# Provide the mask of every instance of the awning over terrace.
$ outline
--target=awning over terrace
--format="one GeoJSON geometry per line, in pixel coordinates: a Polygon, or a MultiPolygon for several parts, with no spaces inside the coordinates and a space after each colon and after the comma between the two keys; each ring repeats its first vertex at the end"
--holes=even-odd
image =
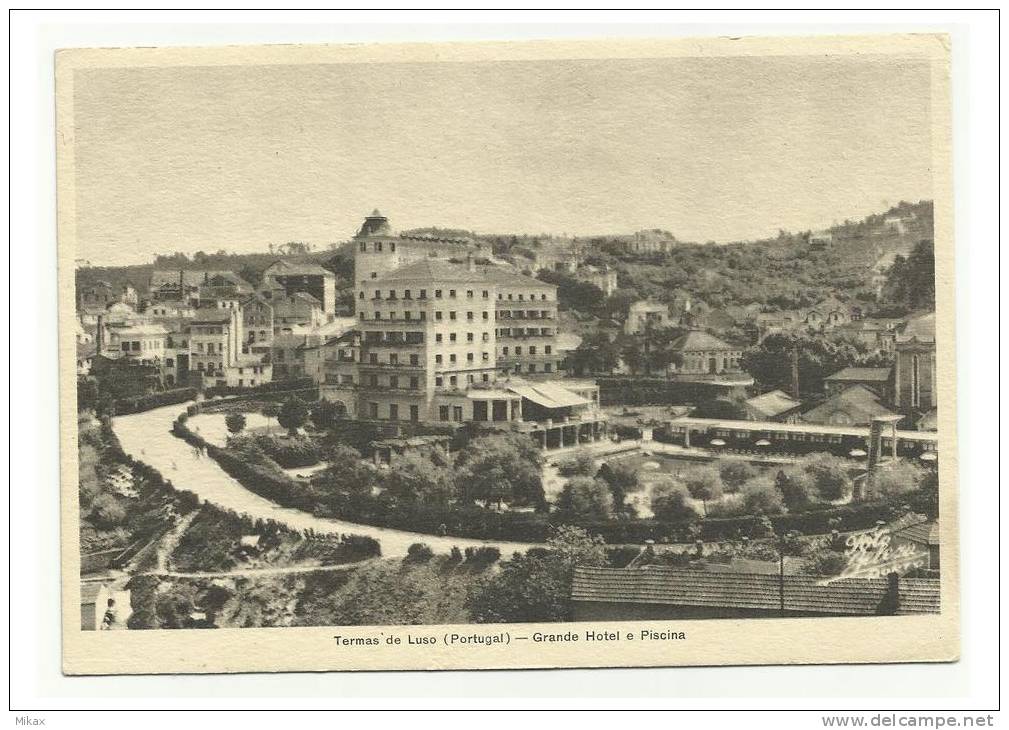
{"type": "Polygon", "coordinates": [[[558,385],[550,383],[528,383],[528,384],[508,386],[510,391],[545,408],[553,409],[588,405],[590,401],[558,385]]]}

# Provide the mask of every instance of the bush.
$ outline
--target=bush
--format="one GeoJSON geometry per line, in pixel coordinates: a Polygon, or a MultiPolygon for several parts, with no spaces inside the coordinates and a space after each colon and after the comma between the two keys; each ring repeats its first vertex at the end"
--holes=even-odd
{"type": "Polygon", "coordinates": [[[99,529],[111,529],[120,525],[126,520],[127,511],[115,497],[108,493],[103,492],[95,497],[92,503],[90,519],[99,529]]]}
{"type": "Polygon", "coordinates": [[[781,493],[772,481],[766,477],[757,477],[744,484],[740,491],[742,504],[747,514],[754,515],[770,515],[779,514],[784,511],[784,501],[781,493]]]}
{"type": "Polygon", "coordinates": [[[801,570],[804,574],[820,576],[832,576],[840,574],[847,564],[847,560],[844,553],[828,549],[820,549],[807,556],[802,565],[801,570]]]}
{"type": "Polygon", "coordinates": [[[558,464],[558,471],[561,475],[566,477],[577,476],[595,476],[597,470],[595,464],[595,459],[590,453],[582,452],[558,464]]]}
{"type": "Polygon", "coordinates": [[[587,476],[577,476],[567,482],[558,500],[558,509],[562,512],[569,514],[576,518],[599,519],[606,519],[611,516],[613,509],[613,497],[609,487],[604,481],[587,476]]]}
{"type": "Polygon", "coordinates": [[[413,543],[408,547],[407,554],[407,561],[419,563],[429,561],[434,555],[433,551],[426,543],[413,543]]]}
{"type": "Polygon", "coordinates": [[[675,522],[691,521],[697,519],[699,515],[690,503],[690,494],[685,486],[675,481],[669,479],[655,482],[652,489],[650,505],[655,517],[660,520],[675,522]]]}
{"type": "Polygon", "coordinates": [[[735,492],[739,490],[743,484],[758,475],[758,471],[749,463],[743,460],[737,459],[721,459],[718,463],[719,474],[726,492],[735,492]]]}
{"type": "Polygon", "coordinates": [[[922,467],[903,459],[880,465],[875,475],[875,496],[884,499],[894,499],[916,490],[924,483],[928,471],[922,467]]]}
{"type": "Polygon", "coordinates": [[[116,415],[122,415],[143,412],[164,406],[178,404],[196,398],[197,392],[196,388],[182,388],[152,393],[147,395],[117,400],[114,405],[116,415]]]}
{"type": "Polygon", "coordinates": [[[246,417],[239,413],[230,413],[225,418],[225,423],[229,432],[233,434],[237,434],[244,430],[246,426],[246,417]]]}
{"type": "Polygon", "coordinates": [[[493,564],[500,559],[500,551],[497,547],[489,546],[482,546],[475,548],[466,548],[465,555],[465,562],[479,566],[485,566],[493,564]]]}
{"type": "Polygon", "coordinates": [[[258,434],[255,438],[255,444],[270,458],[283,468],[292,468],[313,466],[319,462],[321,458],[320,452],[314,441],[309,437],[300,435],[277,437],[267,434],[258,434]]]}
{"type": "Polygon", "coordinates": [[[803,458],[799,463],[799,467],[811,477],[822,499],[827,500],[833,500],[840,499],[851,493],[852,483],[850,476],[850,465],[845,459],[826,453],[813,453],[803,458]]]}

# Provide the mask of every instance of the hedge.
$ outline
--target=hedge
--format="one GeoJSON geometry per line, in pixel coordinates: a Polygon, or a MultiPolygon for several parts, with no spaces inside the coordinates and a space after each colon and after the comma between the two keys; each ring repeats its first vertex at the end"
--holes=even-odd
{"type": "Polygon", "coordinates": [[[120,399],[114,402],[114,412],[118,415],[132,414],[150,410],[163,406],[179,404],[196,398],[198,391],[194,388],[181,388],[170,390],[162,391],[136,397],[120,399]]]}
{"type": "Polygon", "coordinates": [[[310,400],[318,400],[318,384],[310,377],[296,379],[271,381],[258,386],[248,387],[220,386],[214,386],[207,388],[204,392],[207,398],[218,396],[246,396],[250,398],[269,394],[288,393],[303,391],[315,391],[315,396],[310,400]]]}
{"type": "Polygon", "coordinates": [[[825,534],[834,529],[844,532],[871,528],[878,521],[891,521],[900,511],[887,502],[869,502],[818,509],[784,515],[710,518],[678,523],[647,519],[581,521],[556,513],[552,515],[532,512],[497,512],[466,504],[447,505],[397,502],[383,495],[328,493],[314,485],[295,480],[282,473],[274,473],[259,465],[251,464],[231,453],[206,442],[177,420],[172,432],[193,444],[204,447],[226,472],[252,491],[283,506],[296,508],[324,517],[332,517],[362,524],[400,529],[421,533],[478,539],[541,542],[547,539],[551,528],[560,524],[575,524],[613,544],[640,544],[646,541],[685,543],[700,539],[709,542],[729,541],[745,537],[763,536],[764,520],[769,520],[777,534],[795,530],[803,534],[825,534]]]}

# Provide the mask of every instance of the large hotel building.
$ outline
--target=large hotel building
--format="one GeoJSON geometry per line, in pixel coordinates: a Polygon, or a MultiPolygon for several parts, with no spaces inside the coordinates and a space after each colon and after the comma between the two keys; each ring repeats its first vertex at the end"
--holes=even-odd
{"type": "Polygon", "coordinates": [[[544,446],[568,445],[603,435],[603,417],[598,410],[598,389],[593,381],[558,380],[563,361],[557,350],[557,287],[489,262],[486,253],[470,240],[396,235],[385,217],[376,211],[365,220],[354,240],[356,337],[335,340],[327,355],[324,396],[343,401],[357,417],[370,420],[420,422],[512,422],[522,430],[543,432],[538,437],[544,446]]]}

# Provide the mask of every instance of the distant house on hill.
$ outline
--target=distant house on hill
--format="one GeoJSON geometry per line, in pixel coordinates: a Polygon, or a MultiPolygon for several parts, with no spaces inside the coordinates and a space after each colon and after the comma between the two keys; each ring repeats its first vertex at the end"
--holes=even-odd
{"type": "Polygon", "coordinates": [[[669,327],[670,321],[668,306],[662,303],[647,301],[638,301],[630,305],[624,328],[625,334],[630,335],[638,334],[650,327],[655,328],[669,327]]]}
{"type": "Polygon", "coordinates": [[[637,231],[633,236],[624,242],[624,248],[627,253],[642,254],[668,253],[677,243],[676,238],[667,232],[656,229],[637,231]]]}
{"type": "Polygon", "coordinates": [[[802,422],[829,425],[867,425],[876,417],[896,415],[884,405],[880,396],[872,390],[862,385],[854,385],[843,390],[801,415],[802,422]]]}
{"type": "Polygon", "coordinates": [[[895,327],[901,320],[893,319],[883,319],[873,318],[850,322],[837,328],[835,332],[843,337],[860,342],[870,349],[886,353],[893,352],[896,339],[895,327]]]}
{"type": "Polygon", "coordinates": [[[833,245],[834,239],[833,234],[829,231],[820,231],[809,234],[809,248],[812,250],[825,250],[829,248],[833,245]]]}
{"type": "Polygon", "coordinates": [[[744,401],[743,405],[748,420],[761,421],[794,422],[798,421],[798,412],[802,407],[802,402],[793,398],[782,390],[773,390],[744,401]]]}
{"type": "Polygon", "coordinates": [[[576,271],[576,277],[580,280],[592,284],[601,290],[607,297],[612,295],[617,288],[617,271],[605,267],[583,266],[576,271]]]}

